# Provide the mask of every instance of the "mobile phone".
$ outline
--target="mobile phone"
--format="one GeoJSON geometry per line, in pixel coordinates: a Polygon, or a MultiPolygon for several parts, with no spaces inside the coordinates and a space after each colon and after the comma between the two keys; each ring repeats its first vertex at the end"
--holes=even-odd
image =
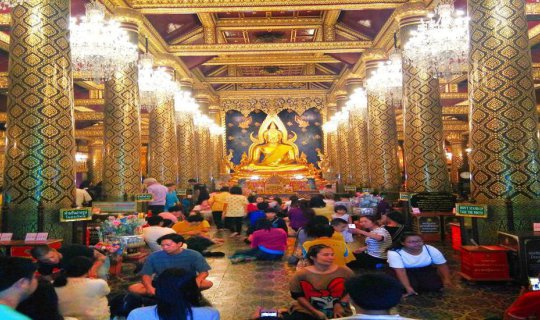
{"type": "Polygon", "coordinates": [[[356,225],[354,224],[348,224],[349,229],[355,229],[356,227],[356,225]]]}
{"type": "Polygon", "coordinates": [[[536,291],[540,290],[540,281],[538,277],[529,277],[529,282],[530,288],[532,291],[536,291]]]}
{"type": "Polygon", "coordinates": [[[278,317],[278,313],[277,310],[261,310],[260,313],[260,317],[278,317]]]}

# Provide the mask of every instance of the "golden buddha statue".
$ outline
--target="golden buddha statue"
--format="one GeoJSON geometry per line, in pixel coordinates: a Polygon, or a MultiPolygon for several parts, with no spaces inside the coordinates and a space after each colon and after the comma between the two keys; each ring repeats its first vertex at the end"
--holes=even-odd
{"type": "Polygon", "coordinates": [[[301,161],[298,148],[294,143],[297,138],[296,133],[291,139],[287,139],[287,131],[280,119],[277,116],[269,117],[263,123],[256,138],[251,134],[251,139],[253,143],[249,148],[247,156],[243,155],[243,160],[235,169],[239,171],[260,172],[292,172],[308,170],[308,166],[305,161],[301,161]]]}

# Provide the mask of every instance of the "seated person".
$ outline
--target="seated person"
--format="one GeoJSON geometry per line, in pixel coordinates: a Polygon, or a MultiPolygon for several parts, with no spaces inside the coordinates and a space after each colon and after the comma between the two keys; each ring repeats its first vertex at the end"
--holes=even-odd
{"type": "Polygon", "coordinates": [[[88,278],[88,273],[93,264],[91,258],[80,256],[70,260],[61,274],[54,282],[55,290],[58,297],[58,302],[60,311],[63,316],[67,316],[74,317],[80,320],[110,320],[110,312],[108,304],[107,295],[111,292],[107,282],[101,279],[92,279],[88,278]]]}
{"type": "Polygon", "coordinates": [[[213,240],[209,235],[210,225],[208,221],[204,220],[202,216],[198,214],[194,214],[187,217],[187,220],[177,222],[173,227],[174,231],[183,236],[188,248],[200,252],[203,256],[216,257],[223,257],[225,253],[215,252],[208,252],[207,249],[211,246],[217,243],[221,244],[224,240],[218,239],[213,240]]]}
{"type": "Polygon", "coordinates": [[[394,271],[398,279],[404,287],[406,292],[405,296],[415,295],[421,292],[428,292],[439,291],[445,286],[452,286],[449,269],[442,253],[437,249],[430,245],[425,245],[420,235],[415,233],[404,233],[401,239],[401,248],[388,251],[388,261],[389,265],[394,271]]]}
{"type": "Polygon", "coordinates": [[[133,310],[129,313],[128,320],[159,320],[164,319],[215,320],[220,320],[219,311],[209,305],[203,297],[197,283],[195,274],[182,269],[172,268],[163,271],[155,280],[156,295],[157,305],[138,308],[133,310]]]}
{"type": "Polygon", "coordinates": [[[388,231],[392,238],[392,244],[395,248],[400,246],[400,240],[403,233],[409,231],[404,225],[405,221],[401,213],[397,211],[393,211],[381,216],[381,222],[385,229],[388,231]]]}
{"type": "Polygon", "coordinates": [[[237,263],[242,261],[257,260],[278,260],[282,258],[285,252],[287,245],[287,233],[282,229],[273,227],[271,220],[262,219],[258,221],[257,230],[251,236],[251,250],[236,251],[230,258],[233,263],[237,263]]]}
{"type": "Polygon", "coordinates": [[[334,214],[332,214],[332,217],[333,219],[338,218],[342,219],[346,221],[350,224],[352,223],[352,217],[348,214],[347,207],[343,205],[336,205],[334,208],[334,214]]]}
{"type": "Polygon", "coordinates": [[[532,319],[540,319],[540,291],[528,291],[524,286],[520,293],[520,295],[505,312],[504,317],[505,320],[532,319]]]}
{"type": "Polygon", "coordinates": [[[345,281],[353,276],[353,272],[348,268],[344,266],[340,266],[335,263],[334,253],[331,247],[322,244],[318,244],[310,247],[306,255],[311,265],[304,268],[296,272],[290,283],[291,296],[297,301],[291,308],[292,313],[288,315],[284,315],[284,319],[297,319],[316,320],[347,316],[352,314],[348,301],[344,285],[345,281]]]}
{"type": "Polygon", "coordinates": [[[26,320],[31,319],[14,310],[21,302],[31,296],[38,286],[38,282],[35,276],[36,266],[30,259],[17,257],[0,257],[0,313],[1,319],[26,320]]]}
{"type": "Polygon", "coordinates": [[[175,223],[181,220],[185,219],[185,217],[180,206],[176,206],[169,207],[169,211],[159,213],[159,214],[163,219],[167,219],[171,220],[175,223]]]}
{"type": "Polygon", "coordinates": [[[287,235],[288,233],[288,229],[285,221],[281,218],[277,216],[277,214],[276,209],[272,208],[268,208],[265,212],[266,219],[269,220],[274,228],[279,228],[284,230],[287,235]]]}
{"type": "Polygon", "coordinates": [[[391,247],[392,243],[391,236],[384,228],[379,225],[377,217],[370,215],[365,216],[361,216],[357,225],[360,228],[350,229],[350,232],[354,234],[365,236],[365,246],[355,250],[354,254],[357,260],[348,266],[354,268],[358,267],[360,268],[375,269],[385,264],[387,259],[387,250],[391,247]]]}
{"type": "MultiPolygon", "coordinates": [[[[20,303],[17,307],[17,311],[18,311],[34,320],[65,320],[72,319],[74,318],[63,317],[59,310],[58,297],[51,282],[44,279],[39,279],[37,288],[32,295],[20,303]]],[[[2,315],[1,310],[0,315],[2,315]]]]}
{"type": "Polygon", "coordinates": [[[355,307],[356,315],[345,318],[337,318],[342,320],[349,319],[351,320],[356,319],[379,319],[414,320],[402,317],[397,314],[391,314],[391,309],[398,305],[402,297],[403,288],[397,280],[385,274],[365,274],[363,275],[355,276],[349,279],[345,283],[345,288],[350,298],[351,302],[355,307]]]}
{"type": "Polygon", "coordinates": [[[134,284],[129,287],[130,292],[142,295],[155,295],[156,290],[152,282],[153,276],[159,276],[165,270],[171,268],[180,268],[197,274],[196,280],[198,285],[201,290],[209,289],[213,285],[212,281],[206,280],[209,274],[210,267],[203,256],[199,252],[189,249],[181,248],[185,240],[181,235],[175,234],[167,234],[157,240],[158,244],[162,247],[163,251],[157,251],[149,255],[145,262],[141,271],[142,277],[142,282],[134,284]]]}
{"type": "Polygon", "coordinates": [[[163,219],[162,226],[162,227],[167,228],[171,228],[172,230],[172,228],[174,224],[175,223],[171,220],[167,219],[163,219]]]}
{"type": "Polygon", "coordinates": [[[89,272],[89,276],[94,278],[98,277],[102,278],[106,278],[108,274],[108,267],[106,263],[107,257],[98,251],[79,244],[74,244],[68,245],[66,244],[57,250],[45,245],[41,245],[33,247],[30,252],[33,258],[35,258],[38,262],[38,271],[42,276],[49,277],[53,274],[53,272],[62,270],[71,259],[78,256],[84,256],[93,260],[93,265],[89,272]]]}
{"type": "Polygon", "coordinates": [[[335,230],[330,225],[326,224],[320,224],[315,226],[314,226],[311,232],[316,239],[304,242],[303,249],[304,257],[307,258],[307,254],[310,248],[315,245],[325,245],[333,249],[334,257],[336,265],[341,266],[346,266],[346,264],[354,260],[354,256],[350,253],[347,246],[345,242],[341,240],[336,240],[331,238],[335,230]]]}
{"type": "Polygon", "coordinates": [[[257,205],[257,210],[248,213],[249,224],[248,227],[247,234],[248,236],[253,233],[257,225],[258,220],[266,218],[266,211],[269,207],[269,203],[262,201],[264,202],[258,202],[257,205]]]}
{"type": "Polygon", "coordinates": [[[161,250],[161,247],[157,244],[156,240],[162,236],[166,234],[177,233],[171,228],[163,227],[163,217],[159,216],[152,216],[147,218],[147,222],[149,226],[143,229],[143,233],[142,235],[147,245],[148,245],[152,252],[159,251],[161,250]]]}
{"type": "Polygon", "coordinates": [[[342,238],[346,243],[350,243],[354,242],[354,240],[352,234],[349,230],[349,225],[347,221],[340,218],[334,218],[330,223],[334,230],[334,235],[341,234],[342,238]]]}

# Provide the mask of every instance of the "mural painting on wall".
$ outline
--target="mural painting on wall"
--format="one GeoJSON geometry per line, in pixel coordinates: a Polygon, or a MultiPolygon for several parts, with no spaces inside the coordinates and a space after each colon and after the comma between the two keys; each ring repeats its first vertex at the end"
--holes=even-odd
{"type": "MultiPolygon", "coordinates": [[[[312,108],[307,110],[301,115],[290,109],[283,110],[277,115],[286,130],[287,135],[283,140],[294,140],[294,144],[297,146],[299,155],[305,155],[307,162],[316,165],[319,160],[317,153],[317,149],[322,150],[323,135],[321,126],[322,120],[320,112],[316,109],[312,108]]],[[[226,145],[228,154],[232,149],[232,164],[237,165],[241,164],[243,154],[248,152],[252,143],[251,135],[257,136],[268,115],[264,112],[260,110],[252,111],[247,117],[235,110],[229,110],[226,114],[226,145]]]]}

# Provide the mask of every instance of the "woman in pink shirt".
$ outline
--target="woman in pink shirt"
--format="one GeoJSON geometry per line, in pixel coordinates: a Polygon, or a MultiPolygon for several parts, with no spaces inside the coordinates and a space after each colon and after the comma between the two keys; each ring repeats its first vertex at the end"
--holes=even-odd
{"type": "Polygon", "coordinates": [[[233,254],[230,258],[232,263],[238,263],[243,261],[262,260],[280,260],[283,256],[285,252],[287,244],[287,233],[281,228],[272,228],[272,222],[266,219],[260,219],[257,223],[256,231],[251,236],[251,249],[238,251],[233,254]]]}

